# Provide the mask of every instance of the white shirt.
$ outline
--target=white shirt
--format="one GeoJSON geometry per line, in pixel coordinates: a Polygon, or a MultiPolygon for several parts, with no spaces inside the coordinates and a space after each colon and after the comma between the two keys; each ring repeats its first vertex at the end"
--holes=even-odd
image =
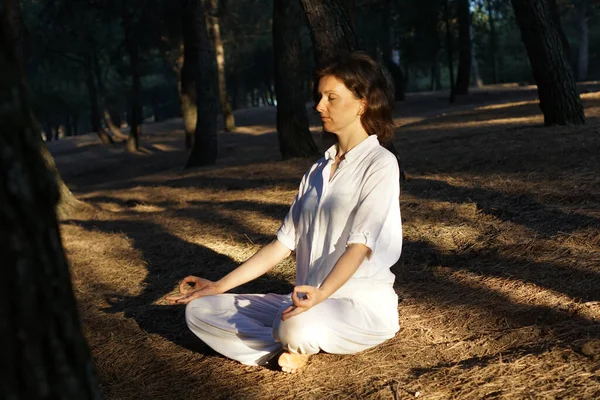
{"type": "Polygon", "coordinates": [[[311,166],[302,179],[298,193],[277,234],[277,239],[288,248],[296,251],[297,274],[296,285],[310,285],[319,288],[349,244],[362,243],[371,249],[371,255],[362,262],[355,274],[331,297],[353,297],[361,292],[377,290],[383,286],[391,288],[395,278],[390,269],[400,257],[402,242],[402,232],[399,202],[399,169],[395,156],[379,144],[377,137],[373,134],[348,151],[330,181],[329,177],[337,150],[337,144],[325,151],[325,156],[311,166]]]}

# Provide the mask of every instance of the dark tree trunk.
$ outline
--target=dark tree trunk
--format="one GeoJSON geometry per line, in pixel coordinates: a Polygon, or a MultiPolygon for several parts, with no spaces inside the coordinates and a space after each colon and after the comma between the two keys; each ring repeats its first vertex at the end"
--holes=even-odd
{"type": "Polygon", "coordinates": [[[449,7],[448,0],[444,0],[445,26],[446,34],[446,38],[447,56],[449,73],[450,85],[450,93],[449,102],[454,104],[455,100],[455,87],[454,82],[453,59],[453,52],[452,37],[450,27],[450,22],[449,7]]]}
{"type": "Polygon", "coordinates": [[[304,82],[307,77],[301,76],[302,50],[300,33],[302,28],[302,12],[299,0],[274,0],[273,23],[273,44],[275,59],[275,88],[277,103],[277,128],[280,151],[283,159],[298,157],[309,157],[317,154],[317,147],[310,133],[305,101],[304,82]]]}
{"type": "Polygon", "coordinates": [[[105,131],[102,127],[98,101],[98,93],[93,71],[93,63],[91,54],[87,53],[84,56],[85,62],[84,69],[90,102],[90,123],[92,131],[98,135],[103,144],[109,144],[114,143],[112,139],[105,131]]]}
{"type": "Polygon", "coordinates": [[[498,66],[497,57],[498,59],[497,48],[497,36],[495,22],[495,3],[491,0],[487,0],[488,19],[490,25],[490,29],[489,48],[491,61],[492,71],[492,80],[493,84],[499,84],[498,66]]]}
{"type": "Polygon", "coordinates": [[[191,149],[193,144],[197,121],[196,88],[195,77],[198,52],[198,44],[195,38],[195,19],[197,0],[184,0],[183,7],[183,15],[182,26],[184,47],[183,56],[183,62],[180,75],[180,95],[185,134],[185,142],[186,148],[191,149]]]}
{"type": "Polygon", "coordinates": [[[139,149],[139,137],[141,132],[142,116],[141,93],[141,75],[139,69],[139,51],[136,40],[135,24],[134,17],[134,12],[127,10],[123,16],[123,20],[125,36],[125,43],[129,56],[131,80],[132,80],[130,106],[130,129],[127,141],[127,151],[134,152],[139,149]]]}
{"type": "Polygon", "coordinates": [[[106,96],[103,77],[101,68],[99,60],[94,46],[92,58],[93,62],[93,70],[97,83],[98,90],[99,106],[102,111],[102,116],[107,127],[113,136],[121,139],[125,139],[126,137],[117,125],[114,123],[106,102],[106,96]]]}
{"type": "Polygon", "coordinates": [[[0,127],[0,218],[2,222],[0,256],[2,263],[0,270],[0,292],[4,295],[0,305],[0,342],[2,347],[0,361],[0,399],[98,399],[99,395],[93,365],[88,347],[82,333],[54,208],[60,196],[53,175],[47,168],[40,154],[41,141],[26,96],[15,44],[6,34],[7,3],[0,11],[0,106],[3,118],[0,127]]]}
{"type": "Polygon", "coordinates": [[[563,52],[563,45],[558,28],[552,13],[552,0],[512,0],[516,18],[520,28],[522,37],[526,47],[535,80],[538,87],[538,94],[540,101],[540,107],[544,115],[545,125],[585,124],[585,117],[583,107],[576,86],[574,77],[568,62],[563,52]]]}
{"type": "Polygon", "coordinates": [[[589,40],[587,12],[588,4],[588,0],[580,0],[577,5],[578,35],[578,59],[577,66],[578,70],[577,79],[580,81],[584,81],[587,79],[589,59],[589,40]]]}
{"type": "Polygon", "coordinates": [[[225,131],[234,131],[236,127],[231,105],[228,100],[227,91],[227,86],[225,72],[225,59],[224,48],[220,33],[219,8],[218,0],[209,0],[207,4],[209,6],[208,13],[209,30],[213,42],[216,55],[216,60],[218,76],[218,81],[219,101],[223,118],[224,126],[225,131]]]}
{"type": "Polygon", "coordinates": [[[470,1],[468,0],[460,0],[457,4],[459,31],[459,60],[456,84],[456,95],[467,95],[470,81],[472,60],[471,53],[471,39],[470,31],[471,24],[470,1]]]}
{"type": "Polygon", "coordinates": [[[185,168],[207,165],[211,165],[216,163],[218,149],[217,126],[218,99],[217,94],[217,71],[214,50],[208,34],[205,13],[207,0],[199,0],[194,8],[194,39],[197,44],[196,72],[195,70],[196,84],[197,112],[197,121],[193,147],[185,168]]]}
{"type": "Polygon", "coordinates": [[[347,54],[355,50],[356,46],[356,38],[354,30],[350,21],[348,10],[343,0],[330,0],[326,1],[318,0],[300,0],[309,23],[314,52],[315,64],[318,67],[326,64],[331,60],[343,54],[347,54]]]}
{"type": "Polygon", "coordinates": [[[394,97],[395,101],[404,101],[407,81],[406,77],[401,67],[393,61],[392,54],[393,53],[391,20],[392,12],[392,0],[385,0],[382,15],[382,44],[383,62],[390,74],[394,83],[394,97]]]}
{"type": "Polygon", "coordinates": [[[556,0],[547,0],[549,5],[552,19],[557,30],[563,47],[563,51],[565,56],[568,61],[572,60],[571,49],[569,41],[567,36],[562,27],[562,25],[559,6],[556,0]]]}

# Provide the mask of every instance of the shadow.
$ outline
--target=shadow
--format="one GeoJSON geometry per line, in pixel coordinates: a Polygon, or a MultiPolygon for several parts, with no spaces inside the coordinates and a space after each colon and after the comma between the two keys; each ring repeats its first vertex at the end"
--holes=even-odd
{"type": "Polygon", "coordinates": [[[480,188],[465,188],[453,186],[445,182],[432,179],[412,179],[402,187],[404,191],[418,198],[468,204],[475,203],[478,209],[503,221],[508,221],[522,225],[545,237],[549,237],[561,232],[571,232],[581,229],[600,226],[600,219],[575,213],[567,213],[558,209],[547,206],[538,202],[529,195],[508,196],[502,193],[480,188]]]}
{"type": "MultiPolygon", "coordinates": [[[[141,220],[129,221],[125,220],[109,221],[84,221],[72,220],[68,222],[76,224],[88,230],[98,230],[109,233],[123,233],[133,241],[133,246],[142,253],[141,258],[145,261],[147,274],[142,284],[144,289],[139,296],[123,296],[111,293],[106,300],[110,306],[102,311],[109,313],[123,312],[125,317],[134,319],[143,331],[157,334],[178,345],[205,354],[214,353],[188,330],[184,317],[185,307],[153,304],[172,291],[176,284],[188,275],[196,275],[212,280],[217,280],[237,267],[239,263],[227,256],[216,252],[204,246],[185,241],[167,232],[161,226],[141,220]]],[[[235,293],[246,292],[273,292],[283,294],[291,292],[292,285],[288,282],[269,275],[265,275],[255,281],[237,288],[231,292],[235,293]]]]}
{"type": "Polygon", "coordinates": [[[493,253],[475,252],[464,254],[443,254],[426,242],[418,241],[405,241],[401,261],[392,268],[396,276],[395,286],[401,295],[408,296],[423,304],[443,304],[451,306],[466,306],[483,311],[489,321],[496,324],[500,321],[514,327],[536,325],[543,328],[554,324],[553,334],[559,334],[561,323],[569,323],[563,330],[565,334],[580,338],[593,332],[600,334],[600,326],[598,322],[576,315],[574,310],[518,303],[499,292],[479,286],[475,287],[435,272],[436,267],[448,268],[458,271],[467,271],[477,274],[483,279],[488,276],[500,277],[530,283],[566,294],[582,302],[600,300],[600,294],[597,290],[600,279],[598,274],[579,271],[572,271],[550,264],[538,264],[503,258],[493,253]]]}

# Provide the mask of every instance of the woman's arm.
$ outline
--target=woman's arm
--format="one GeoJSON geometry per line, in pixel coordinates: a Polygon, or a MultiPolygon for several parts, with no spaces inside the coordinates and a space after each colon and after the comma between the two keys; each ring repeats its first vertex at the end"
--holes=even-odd
{"type": "Polygon", "coordinates": [[[278,240],[274,241],[263,247],[246,261],[221,279],[215,282],[210,281],[203,278],[193,276],[189,276],[183,279],[179,286],[181,295],[175,296],[169,296],[165,299],[173,304],[177,303],[182,304],[188,303],[196,298],[224,293],[236,287],[255,279],[264,274],[275,266],[289,255],[292,252],[278,240]]]}
{"type": "Polygon", "coordinates": [[[305,285],[295,287],[292,295],[293,305],[284,311],[282,315],[282,321],[308,310],[326,299],[330,296],[347,282],[357,270],[371,250],[367,246],[360,244],[350,244],[346,249],[326,278],[320,288],[305,285]],[[304,297],[299,296],[304,293],[304,297]]]}
{"type": "Polygon", "coordinates": [[[262,248],[241,265],[215,283],[223,293],[248,282],[261,276],[276,266],[280,262],[290,255],[291,251],[278,240],[275,240],[262,248]]]}

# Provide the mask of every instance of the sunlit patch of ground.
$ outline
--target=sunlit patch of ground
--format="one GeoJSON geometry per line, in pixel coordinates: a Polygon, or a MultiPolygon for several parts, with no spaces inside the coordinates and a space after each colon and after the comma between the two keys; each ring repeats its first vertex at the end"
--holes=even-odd
{"type": "MultiPolygon", "coordinates": [[[[149,153],[129,155],[120,149],[88,145],[55,152],[59,169],[78,197],[95,207],[64,220],[61,226],[86,335],[94,356],[104,399],[232,398],[237,399],[346,398],[374,399],[413,398],[439,399],[460,398],[600,398],[600,358],[584,354],[582,346],[600,336],[600,94],[583,94],[589,125],[541,128],[543,119],[530,91],[478,91],[450,107],[440,95],[410,96],[405,104],[398,104],[396,142],[408,180],[402,184],[401,206],[404,224],[404,255],[394,268],[402,329],[394,339],[363,353],[347,356],[322,354],[312,358],[303,374],[290,376],[269,369],[245,367],[216,355],[186,330],[182,307],[168,306],[163,299],[189,273],[216,280],[270,241],[288,209],[301,177],[312,160],[279,161],[273,109],[238,112],[242,134],[221,133],[218,166],[183,171],[187,155],[178,121],[148,126],[142,143],[149,153]]],[[[289,258],[264,277],[236,291],[288,293],[294,280],[294,261],[289,258]]]]}

